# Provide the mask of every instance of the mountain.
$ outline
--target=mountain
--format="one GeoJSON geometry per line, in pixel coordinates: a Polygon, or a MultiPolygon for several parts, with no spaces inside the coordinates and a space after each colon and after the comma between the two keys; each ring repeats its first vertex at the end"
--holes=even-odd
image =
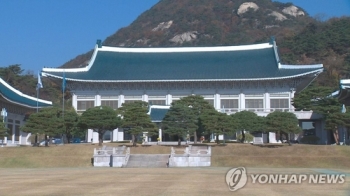
{"type": "MultiPolygon", "coordinates": [[[[127,27],[120,29],[115,33],[104,40],[103,45],[109,46],[128,47],[160,47],[203,46],[240,45],[265,42],[269,40],[271,36],[275,36],[278,42],[285,37],[294,35],[301,31],[305,26],[314,20],[301,8],[288,3],[273,2],[269,0],[185,0],[161,0],[149,10],[143,13],[131,24],[127,27]]],[[[89,51],[64,64],[62,67],[68,68],[86,66],[93,52],[89,51]]]]}
{"type": "MultiPolygon", "coordinates": [[[[315,84],[332,87],[338,89],[339,79],[350,78],[350,17],[334,18],[324,21],[310,17],[306,11],[290,3],[281,3],[268,0],[160,0],[157,4],[143,13],[133,22],[129,26],[120,29],[103,41],[103,45],[107,46],[130,47],[183,47],[237,45],[260,43],[269,41],[271,36],[275,36],[282,62],[286,64],[308,64],[323,63],[326,71],[316,78],[315,84]]],[[[62,99],[62,94],[60,90],[60,85],[44,77],[46,86],[40,95],[59,104],[62,99]]],[[[87,65],[92,55],[93,49],[80,55],[61,66],[65,68],[83,67],[87,65]]],[[[19,89],[24,85],[19,81],[12,84],[19,89]]],[[[66,100],[70,99],[70,93],[65,93],[66,100]]],[[[35,95],[35,88],[27,94],[35,95]]],[[[31,83],[35,84],[35,78],[31,83]]]]}

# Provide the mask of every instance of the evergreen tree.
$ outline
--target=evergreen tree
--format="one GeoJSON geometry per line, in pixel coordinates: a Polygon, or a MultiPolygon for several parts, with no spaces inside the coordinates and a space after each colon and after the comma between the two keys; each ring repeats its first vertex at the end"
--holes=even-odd
{"type": "Polygon", "coordinates": [[[237,122],[237,129],[241,131],[242,138],[241,139],[242,144],[245,140],[245,131],[254,132],[258,131],[262,131],[262,119],[257,116],[257,114],[251,111],[242,111],[231,115],[231,117],[235,119],[237,122]]]}
{"type": "Polygon", "coordinates": [[[289,144],[291,144],[290,141],[289,134],[292,133],[298,133],[302,131],[298,124],[299,123],[297,118],[294,113],[287,112],[275,111],[273,112],[268,114],[266,118],[266,125],[267,125],[266,129],[269,131],[275,132],[279,132],[281,134],[286,134],[288,139],[287,139],[289,144]]]}
{"type": "Polygon", "coordinates": [[[199,130],[201,128],[200,123],[201,122],[200,119],[199,120],[201,114],[206,112],[215,110],[215,108],[211,105],[210,105],[208,101],[205,100],[202,96],[198,95],[192,95],[190,96],[184,97],[177,101],[172,103],[172,105],[175,104],[180,104],[184,106],[189,107],[192,111],[196,118],[196,123],[197,129],[193,131],[194,137],[194,142],[197,143],[197,133],[199,133],[203,131],[199,130]]]}
{"type": "Polygon", "coordinates": [[[331,131],[336,143],[339,144],[339,138],[338,127],[347,124],[347,119],[343,116],[347,116],[343,114],[342,115],[341,110],[342,104],[339,102],[337,97],[332,96],[333,89],[329,87],[319,86],[312,86],[297,94],[293,100],[293,104],[297,110],[306,110],[310,111],[311,110],[316,113],[322,114],[324,119],[326,123],[326,130],[331,131]]]}
{"type": "Polygon", "coordinates": [[[68,109],[65,109],[64,114],[62,110],[61,113],[60,117],[63,118],[64,115],[64,125],[64,126],[62,130],[62,135],[63,133],[66,137],[69,144],[70,143],[73,136],[76,135],[82,135],[82,133],[80,133],[85,131],[83,130],[78,127],[79,117],[75,110],[72,108],[68,109]]]}
{"type": "Polygon", "coordinates": [[[164,132],[170,134],[168,135],[177,136],[178,138],[178,145],[182,144],[181,143],[181,137],[183,137],[187,135],[196,131],[198,127],[197,125],[198,123],[197,121],[198,119],[193,110],[193,109],[188,107],[188,105],[184,105],[178,101],[174,103],[166,114],[162,122],[162,126],[164,130],[164,132]]]}
{"type": "Polygon", "coordinates": [[[136,101],[132,103],[124,103],[122,107],[118,109],[118,113],[123,116],[122,117],[122,127],[128,130],[126,131],[132,135],[133,146],[136,146],[136,138],[137,136],[146,132],[150,136],[157,134],[158,134],[157,130],[157,126],[152,122],[150,116],[147,114],[148,110],[148,103],[146,102],[140,101],[136,101]]]}
{"type": "Polygon", "coordinates": [[[5,137],[8,135],[7,130],[8,132],[8,127],[7,129],[5,123],[3,123],[3,118],[0,118],[1,122],[0,123],[0,137],[2,141],[3,144],[4,138],[5,137]]]}
{"type": "Polygon", "coordinates": [[[99,106],[91,108],[90,108],[84,112],[83,113],[80,118],[79,125],[82,129],[92,129],[93,131],[98,133],[99,137],[99,146],[102,146],[103,140],[103,135],[104,135],[106,131],[111,131],[115,129],[119,126],[121,125],[121,120],[118,116],[117,118],[117,114],[111,107],[105,106],[99,106]]]}
{"type": "Polygon", "coordinates": [[[34,146],[36,146],[38,141],[37,140],[37,135],[40,134],[45,134],[45,146],[48,146],[48,137],[58,135],[56,134],[61,134],[64,126],[63,119],[59,116],[61,115],[61,111],[59,109],[55,108],[43,108],[37,113],[32,113],[29,117],[26,123],[21,128],[22,131],[31,133],[36,135],[35,143],[34,146]]]}
{"type": "Polygon", "coordinates": [[[213,132],[216,136],[216,143],[219,144],[219,135],[232,134],[236,131],[237,127],[238,124],[236,119],[231,117],[225,113],[221,113],[215,110],[211,110],[202,114],[200,119],[207,133],[209,133],[213,132]]]}

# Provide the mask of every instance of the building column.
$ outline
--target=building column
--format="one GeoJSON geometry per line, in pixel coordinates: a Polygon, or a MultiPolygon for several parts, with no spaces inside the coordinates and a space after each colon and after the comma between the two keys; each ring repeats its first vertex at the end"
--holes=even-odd
{"type": "Polygon", "coordinates": [[[118,108],[121,107],[124,102],[124,95],[120,94],[119,96],[118,103],[118,108]]]}
{"type": "Polygon", "coordinates": [[[216,110],[221,109],[221,107],[220,94],[216,94],[218,93],[214,94],[214,105],[215,109],[218,109],[216,110]]]}
{"type": "Polygon", "coordinates": [[[143,132],[143,139],[142,144],[148,143],[148,132],[143,132]]]}
{"type": "Polygon", "coordinates": [[[78,95],[74,94],[72,96],[72,106],[77,112],[77,96],[78,95]]]}
{"type": "Polygon", "coordinates": [[[158,138],[160,139],[159,142],[162,142],[162,130],[163,129],[159,128],[159,134],[158,138]]]}
{"type": "Polygon", "coordinates": [[[172,101],[172,95],[171,94],[167,94],[166,97],[166,105],[171,105],[172,101]]]}
{"type": "Polygon", "coordinates": [[[289,109],[293,111],[295,110],[295,108],[291,103],[294,97],[295,93],[296,92],[294,88],[291,88],[290,96],[289,101],[289,109]]]}
{"type": "Polygon", "coordinates": [[[112,142],[117,141],[118,141],[118,132],[119,128],[115,129],[112,131],[112,142]]]}
{"type": "Polygon", "coordinates": [[[148,102],[148,95],[147,94],[143,94],[142,97],[142,101],[147,102],[148,102]]]}
{"type": "Polygon", "coordinates": [[[266,92],[264,94],[264,111],[271,111],[270,98],[270,93],[266,92]]]}
{"type": "MultiPolygon", "coordinates": [[[[15,144],[15,132],[16,132],[15,128],[15,124],[13,124],[12,127],[12,144],[15,144]]],[[[14,121],[13,123],[15,123],[15,118],[14,121]]]]}
{"type": "Polygon", "coordinates": [[[241,111],[245,110],[245,94],[241,92],[239,95],[239,111],[241,111]]]}
{"type": "Polygon", "coordinates": [[[101,95],[95,95],[95,106],[101,106],[101,95]]]}
{"type": "Polygon", "coordinates": [[[88,129],[86,134],[86,138],[88,143],[99,143],[98,133],[93,131],[92,129],[88,129]]]}

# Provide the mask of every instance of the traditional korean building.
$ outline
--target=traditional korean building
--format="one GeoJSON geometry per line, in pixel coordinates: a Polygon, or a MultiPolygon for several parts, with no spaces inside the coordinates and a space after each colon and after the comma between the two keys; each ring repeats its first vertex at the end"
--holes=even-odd
{"type": "Polygon", "coordinates": [[[337,92],[336,93],[337,98],[338,96],[338,100],[346,106],[350,106],[350,79],[343,79],[342,81],[341,79],[339,84],[340,90],[337,92]]]}
{"type": "MultiPolygon", "coordinates": [[[[324,142],[327,138],[320,116],[310,111],[295,111],[291,103],[295,93],[302,90],[323,71],[323,64],[309,65],[286,65],[281,63],[275,41],[272,39],[270,43],[236,46],[200,47],[154,48],[126,48],[102,46],[100,41],[97,42],[94,52],[89,63],[86,67],[69,69],[55,68],[43,68],[42,75],[56,80],[62,80],[65,74],[66,83],[72,94],[72,103],[77,112],[81,113],[90,107],[106,105],[116,109],[124,103],[140,100],[148,102],[154,105],[169,105],[174,101],[192,94],[200,95],[217,109],[228,114],[244,110],[255,111],[258,115],[265,116],[271,112],[278,110],[294,112],[300,121],[300,126],[306,129],[313,129],[315,134],[324,142]]],[[[105,136],[105,140],[116,141],[128,139],[121,129],[113,130],[105,136]]],[[[97,136],[89,131],[87,140],[97,142],[97,136]]],[[[164,134],[160,131],[160,137],[164,139],[164,134]]]]}
{"type": "MultiPolygon", "coordinates": [[[[341,79],[339,83],[339,90],[331,94],[333,95],[330,96],[337,97],[339,101],[339,102],[343,104],[342,109],[341,107],[341,112],[345,113],[346,111],[346,106],[350,106],[350,79],[341,79]]],[[[349,145],[350,138],[349,129],[348,131],[346,127],[339,127],[338,130],[339,138],[339,142],[344,143],[344,142],[348,144],[349,145]]]]}
{"type": "Polygon", "coordinates": [[[20,126],[24,125],[26,116],[27,113],[35,112],[39,109],[44,107],[48,107],[52,106],[52,102],[36,98],[22,93],[11,86],[2,79],[0,77],[0,107],[2,108],[1,115],[8,129],[8,136],[2,141],[3,138],[0,138],[0,145],[3,142],[8,145],[30,145],[31,143],[29,139],[32,133],[28,133],[20,131],[20,126]]]}

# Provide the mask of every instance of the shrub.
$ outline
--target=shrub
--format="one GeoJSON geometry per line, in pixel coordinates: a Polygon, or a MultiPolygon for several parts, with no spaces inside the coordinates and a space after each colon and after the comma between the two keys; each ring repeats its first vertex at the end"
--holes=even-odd
{"type": "Polygon", "coordinates": [[[114,141],[110,143],[131,143],[130,140],[126,140],[122,141],[114,141]]]}
{"type": "Polygon", "coordinates": [[[312,135],[308,136],[303,136],[305,137],[301,138],[301,141],[300,139],[301,143],[306,144],[318,144],[318,142],[320,139],[319,137],[312,135]]]}
{"type": "MultiPolygon", "coordinates": [[[[243,141],[248,143],[253,141],[254,136],[249,133],[245,133],[245,141],[243,141]]],[[[240,135],[237,135],[237,140],[241,140],[242,138],[242,134],[238,134],[240,135]]]]}

